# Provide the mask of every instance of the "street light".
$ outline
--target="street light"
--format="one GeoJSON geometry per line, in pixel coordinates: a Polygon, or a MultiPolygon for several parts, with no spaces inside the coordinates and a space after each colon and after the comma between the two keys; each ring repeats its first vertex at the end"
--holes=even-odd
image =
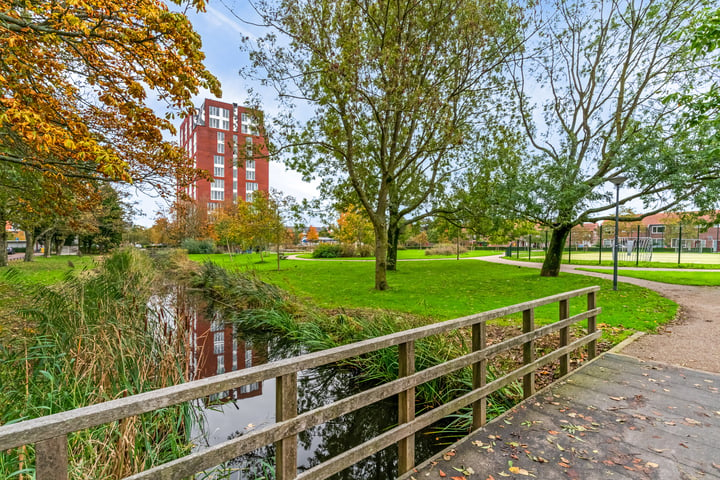
{"type": "Polygon", "coordinates": [[[615,224],[615,232],[613,250],[613,261],[614,265],[613,270],[613,290],[618,291],[617,281],[618,271],[618,243],[619,221],[619,194],[620,186],[628,179],[623,176],[614,176],[608,180],[616,186],[616,201],[615,224]]]}

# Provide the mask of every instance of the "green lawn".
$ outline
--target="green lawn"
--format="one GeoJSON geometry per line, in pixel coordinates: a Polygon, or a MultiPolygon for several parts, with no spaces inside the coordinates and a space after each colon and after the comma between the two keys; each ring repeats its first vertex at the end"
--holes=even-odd
{"type": "MultiPolygon", "coordinates": [[[[456,255],[425,255],[425,250],[419,249],[410,249],[406,250],[398,250],[398,260],[421,259],[447,259],[456,258],[456,255]]],[[[503,253],[503,251],[474,250],[463,253],[459,256],[462,258],[478,257],[496,255],[503,253]]],[[[354,257],[350,258],[317,259],[320,260],[346,261],[359,260],[374,260],[374,257],[354,257]]],[[[306,253],[298,255],[299,258],[311,259],[313,258],[311,253],[306,253]]]]}
{"type": "MultiPolygon", "coordinates": [[[[227,269],[254,269],[268,282],[276,283],[299,297],[308,298],[321,306],[331,308],[377,308],[429,316],[439,320],[448,319],[501,307],[596,284],[602,287],[597,303],[604,309],[599,321],[614,326],[646,331],[652,330],[673,318],[677,307],[674,303],[649,290],[629,285],[614,293],[611,281],[569,274],[554,278],[540,277],[537,270],[470,260],[454,260],[426,262],[402,262],[397,272],[388,272],[390,291],[378,292],[373,289],[374,264],[370,262],[335,262],[283,260],[281,272],[275,271],[275,262],[256,264],[249,258],[244,263],[236,257],[231,261],[227,255],[191,256],[194,260],[211,259],[227,269]]],[[[557,305],[539,309],[536,315],[539,322],[557,319],[557,305]]],[[[571,310],[578,311],[584,306],[584,298],[571,300],[571,310]]]]}
{"type": "MultiPolygon", "coordinates": [[[[720,272],[699,272],[677,271],[659,271],[621,270],[618,275],[629,277],[671,284],[705,286],[720,286],[720,272]]],[[[594,272],[612,274],[612,269],[599,269],[583,268],[579,270],[594,272]]]]}
{"type": "Polygon", "coordinates": [[[11,261],[7,267],[0,267],[0,282],[11,284],[23,281],[30,283],[36,283],[48,285],[62,280],[68,272],[74,269],[91,269],[96,266],[95,257],[91,256],[52,256],[48,258],[41,256],[36,256],[32,262],[24,262],[20,260],[11,261]]]}

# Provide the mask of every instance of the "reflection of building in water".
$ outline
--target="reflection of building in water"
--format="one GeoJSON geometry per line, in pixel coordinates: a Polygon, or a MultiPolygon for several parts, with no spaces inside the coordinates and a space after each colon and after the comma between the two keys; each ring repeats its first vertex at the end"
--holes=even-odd
{"type": "MultiPolygon", "coordinates": [[[[191,368],[193,380],[205,378],[224,373],[243,369],[267,362],[267,355],[266,348],[237,338],[235,330],[232,324],[226,324],[216,315],[212,321],[208,321],[200,312],[196,312],[192,315],[191,332],[191,368]]],[[[227,391],[211,395],[207,400],[211,402],[235,400],[262,395],[262,382],[256,382],[227,391]]]]}

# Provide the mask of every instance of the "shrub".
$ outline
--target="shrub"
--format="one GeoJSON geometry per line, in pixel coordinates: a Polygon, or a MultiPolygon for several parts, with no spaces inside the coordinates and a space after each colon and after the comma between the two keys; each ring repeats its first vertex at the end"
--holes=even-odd
{"type": "MultiPolygon", "coordinates": [[[[458,251],[457,246],[449,244],[439,244],[431,248],[425,250],[425,255],[456,255],[458,251]]],[[[459,253],[464,253],[468,251],[465,247],[459,247],[459,253]]]]}
{"type": "Polygon", "coordinates": [[[357,254],[355,246],[352,244],[341,244],[341,257],[355,257],[357,254]]]}
{"type": "Polygon", "coordinates": [[[367,244],[361,244],[363,245],[359,245],[356,249],[357,255],[361,257],[373,257],[374,255],[374,246],[367,244]]]}
{"type": "Polygon", "coordinates": [[[199,240],[187,238],[182,241],[181,246],[184,249],[190,254],[210,254],[215,253],[215,243],[211,240],[199,240]]]}
{"type": "Polygon", "coordinates": [[[312,254],[312,258],[337,258],[342,256],[343,248],[341,245],[333,244],[319,244],[315,249],[312,254]]]}

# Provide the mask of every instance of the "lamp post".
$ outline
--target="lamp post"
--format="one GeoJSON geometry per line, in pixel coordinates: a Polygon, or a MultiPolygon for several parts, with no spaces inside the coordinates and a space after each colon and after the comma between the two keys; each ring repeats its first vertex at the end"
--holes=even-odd
{"type": "Polygon", "coordinates": [[[623,176],[616,176],[608,180],[616,186],[616,201],[615,224],[615,232],[613,250],[613,290],[618,291],[617,281],[618,271],[618,256],[619,210],[619,194],[620,186],[628,179],[623,176]]]}

